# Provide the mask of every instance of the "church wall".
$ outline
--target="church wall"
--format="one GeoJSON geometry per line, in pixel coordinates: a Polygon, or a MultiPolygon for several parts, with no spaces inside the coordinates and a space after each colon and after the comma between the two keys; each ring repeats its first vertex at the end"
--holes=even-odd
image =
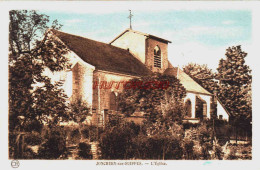
{"type": "Polygon", "coordinates": [[[145,63],[145,41],[146,37],[143,35],[131,32],[127,32],[121,36],[112,43],[112,45],[125,49],[129,49],[130,52],[143,63],[145,63]]]}
{"type": "Polygon", "coordinates": [[[93,68],[89,67],[85,63],[81,62],[79,62],[73,67],[72,71],[72,75],[73,85],[72,84],[73,91],[72,100],[79,99],[83,100],[83,101],[87,102],[90,107],[92,106],[92,100],[93,92],[92,88],[93,74],[93,68]]]}
{"type": "Polygon", "coordinates": [[[63,85],[62,87],[65,93],[68,97],[68,101],[71,101],[80,98],[84,100],[85,102],[89,103],[90,107],[92,104],[92,88],[88,88],[88,87],[92,87],[93,73],[93,69],[94,71],[95,67],[85,62],[73,52],[71,51],[70,51],[64,56],[69,59],[68,63],[71,64],[71,68],[66,70],[64,70],[57,72],[52,73],[50,70],[46,70],[44,74],[50,77],[53,83],[59,81],[63,81],[63,85]]]}
{"type": "Polygon", "coordinates": [[[145,63],[148,67],[150,69],[154,72],[158,72],[163,73],[164,71],[164,70],[168,68],[168,44],[166,43],[161,42],[151,38],[147,39],[146,40],[146,63],[145,63]],[[158,45],[161,51],[161,68],[154,67],[154,48],[158,45]]]}
{"type": "Polygon", "coordinates": [[[192,92],[188,92],[187,91],[186,96],[184,99],[184,103],[189,99],[191,102],[191,118],[195,118],[196,116],[196,96],[198,96],[203,100],[206,102],[207,106],[206,109],[207,107],[206,112],[207,118],[210,118],[210,102],[211,96],[199,94],[191,93],[192,92]]]}
{"type": "Polygon", "coordinates": [[[116,96],[121,92],[123,91],[123,83],[132,79],[136,77],[132,76],[130,76],[122,74],[113,73],[99,70],[98,71],[94,71],[93,80],[94,85],[93,88],[93,108],[97,110],[98,113],[99,111],[99,107],[101,112],[102,110],[106,109],[110,110],[110,96],[111,92],[115,92],[116,96]],[[108,83],[105,86],[104,82],[108,83]],[[120,86],[117,86],[119,82],[122,82],[118,85],[120,86]],[[109,88],[111,84],[112,84],[111,88],[109,88]],[[107,86],[107,90],[106,88],[107,86]]]}

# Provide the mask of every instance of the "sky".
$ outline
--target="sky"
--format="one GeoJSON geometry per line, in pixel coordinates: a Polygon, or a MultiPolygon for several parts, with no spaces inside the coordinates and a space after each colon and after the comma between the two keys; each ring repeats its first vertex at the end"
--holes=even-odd
{"type": "MultiPolygon", "coordinates": [[[[168,60],[175,66],[182,67],[191,62],[201,64],[207,64],[209,68],[216,70],[220,58],[225,58],[225,49],[231,46],[242,45],[242,50],[249,53],[252,41],[252,15],[250,10],[240,9],[226,9],[210,10],[198,9],[194,10],[164,9],[151,10],[133,9],[132,12],[133,16],[132,21],[133,30],[135,30],[154,35],[172,41],[168,46],[168,60]]],[[[129,12],[126,8],[121,10],[103,10],[105,11],[87,9],[83,11],[71,10],[72,11],[46,10],[40,10],[39,12],[50,16],[51,20],[57,19],[63,26],[61,31],[85,37],[102,42],[108,43],[127,28],[129,28],[129,20],[128,18],[129,12]]]]}

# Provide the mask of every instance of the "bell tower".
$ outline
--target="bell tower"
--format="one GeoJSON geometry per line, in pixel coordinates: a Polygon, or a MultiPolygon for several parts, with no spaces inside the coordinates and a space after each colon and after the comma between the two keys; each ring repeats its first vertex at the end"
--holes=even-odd
{"type": "Polygon", "coordinates": [[[163,73],[168,67],[168,45],[169,41],[167,40],[161,39],[161,38],[150,35],[150,36],[146,38],[145,49],[145,63],[150,70],[154,72],[156,72],[163,73]]]}
{"type": "Polygon", "coordinates": [[[110,44],[127,50],[139,60],[148,67],[151,71],[156,72],[163,73],[168,67],[168,43],[172,43],[169,41],[155,36],[130,29],[127,29],[117,37],[113,40],[110,43],[110,44]]]}

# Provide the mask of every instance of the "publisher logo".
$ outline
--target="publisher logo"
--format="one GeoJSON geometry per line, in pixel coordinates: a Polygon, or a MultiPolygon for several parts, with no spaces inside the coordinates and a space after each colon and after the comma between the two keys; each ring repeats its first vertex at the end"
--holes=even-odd
{"type": "Polygon", "coordinates": [[[12,168],[18,168],[20,164],[18,160],[12,160],[11,163],[12,168]]]}

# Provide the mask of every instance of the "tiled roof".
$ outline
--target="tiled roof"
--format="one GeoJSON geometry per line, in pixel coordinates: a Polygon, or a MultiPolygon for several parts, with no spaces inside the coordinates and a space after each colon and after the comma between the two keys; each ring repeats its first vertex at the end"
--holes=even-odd
{"type": "Polygon", "coordinates": [[[90,64],[96,67],[96,69],[101,70],[110,71],[114,72],[134,75],[139,76],[148,75],[152,73],[147,67],[136,58],[128,51],[124,49],[119,48],[112,45],[92,40],[78,36],[70,34],[55,30],[51,30],[58,38],[68,46],[68,48],[78,55],[81,59],[90,64]]]}
{"type": "Polygon", "coordinates": [[[211,93],[206,90],[196,82],[189,76],[184,72],[182,70],[175,67],[173,68],[169,68],[165,70],[164,74],[168,75],[172,75],[176,77],[180,80],[180,83],[184,86],[188,93],[189,92],[199,93],[201,94],[212,95],[211,93]]]}

